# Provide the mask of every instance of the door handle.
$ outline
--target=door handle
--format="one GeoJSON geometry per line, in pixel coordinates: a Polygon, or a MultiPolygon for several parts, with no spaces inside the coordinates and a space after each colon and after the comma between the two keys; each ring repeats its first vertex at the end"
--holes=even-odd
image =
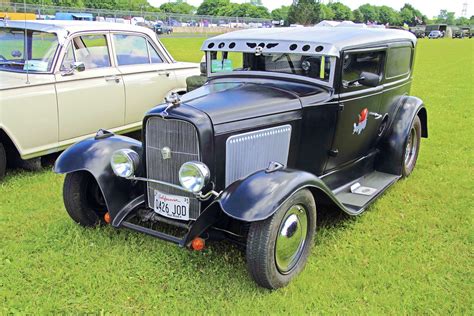
{"type": "Polygon", "coordinates": [[[382,116],[382,115],[378,113],[374,112],[371,112],[367,113],[371,116],[373,116],[375,120],[377,120],[383,117],[382,116]]]}
{"type": "Polygon", "coordinates": [[[110,81],[116,81],[114,82],[118,83],[120,82],[120,78],[119,77],[114,75],[115,76],[108,76],[104,77],[105,81],[109,82],[110,81]]]}
{"type": "Polygon", "coordinates": [[[160,76],[164,76],[169,77],[170,76],[170,72],[158,72],[159,77],[160,76]]]}

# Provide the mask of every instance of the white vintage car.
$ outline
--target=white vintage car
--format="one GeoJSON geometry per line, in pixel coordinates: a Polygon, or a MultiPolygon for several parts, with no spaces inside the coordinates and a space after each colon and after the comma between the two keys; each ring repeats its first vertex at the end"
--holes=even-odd
{"type": "MultiPolygon", "coordinates": [[[[146,28],[122,24],[75,21],[0,21],[0,180],[5,172],[7,158],[28,165],[32,158],[63,150],[68,146],[93,134],[101,128],[118,133],[130,132],[141,128],[142,118],[147,110],[160,103],[172,92],[182,93],[186,92],[186,77],[200,74],[199,64],[175,61],[160,42],[152,30],[146,28]]],[[[39,159],[34,159],[36,165],[39,159]]]]}

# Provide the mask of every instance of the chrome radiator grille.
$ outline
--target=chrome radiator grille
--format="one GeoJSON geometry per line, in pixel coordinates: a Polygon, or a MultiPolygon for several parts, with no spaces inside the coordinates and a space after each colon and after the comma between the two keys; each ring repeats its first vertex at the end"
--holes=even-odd
{"type": "MultiPolygon", "coordinates": [[[[197,132],[193,125],[185,121],[170,119],[163,119],[160,117],[153,117],[147,120],[146,127],[146,169],[148,178],[179,185],[178,173],[179,169],[183,163],[191,160],[200,161],[199,144],[197,132]],[[163,160],[162,149],[167,146],[171,151],[171,157],[163,160]]],[[[199,216],[200,212],[201,203],[195,198],[193,194],[163,185],[149,182],[147,185],[148,203],[149,207],[153,208],[155,190],[165,193],[182,196],[186,196],[190,198],[190,219],[195,219],[199,216]]]]}
{"type": "Polygon", "coordinates": [[[268,167],[269,162],[273,161],[278,162],[286,166],[288,158],[291,133],[291,125],[284,125],[255,131],[236,135],[229,137],[226,142],[226,177],[225,182],[227,186],[237,180],[254,172],[268,167]]]}

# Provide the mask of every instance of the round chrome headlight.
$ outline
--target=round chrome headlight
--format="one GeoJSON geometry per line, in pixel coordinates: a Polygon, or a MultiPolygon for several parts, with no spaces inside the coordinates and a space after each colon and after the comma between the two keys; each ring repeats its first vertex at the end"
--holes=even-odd
{"type": "Polygon", "coordinates": [[[110,161],[111,167],[113,171],[117,176],[127,178],[133,176],[135,172],[138,167],[139,159],[139,155],[134,151],[130,149],[120,149],[113,153],[110,161]]]}
{"type": "Polygon", "coordinates": [[[208,167],[204,163],[193,161],[187,162],[182,165],[179,171],[179,181],[182,187],[191,192],[196,193],[200,192],[209,181],[210,176],[210,172],[208,167]]]}

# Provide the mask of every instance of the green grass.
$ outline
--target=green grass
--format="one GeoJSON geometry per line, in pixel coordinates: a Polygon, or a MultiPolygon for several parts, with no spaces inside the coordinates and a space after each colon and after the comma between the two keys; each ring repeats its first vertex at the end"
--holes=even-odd
{"type": "MultiPolygon", "coordinates": [[[[234,314],[276,313],[298,315],[305,313],[332,314],[473,314],[473,218],[474,158],[472,140],[474,134],[473,65],[474,40],[447,40],[420,40],[418,48],[412,93],[425,101],[429,115],[429,138],[423,140],[418,164],[412,176],[397,183],[360,217],[352,218],[326,216],[317,233],[315,246],[306,268],[287,288],[272,292],[257,287],[247,275],[243,255],[227,243],[213,244],[203,252],[191,252],[151,237],[126,230],[116,230],[112,228],[84,229],[74,224],[68,217],[63,207],[61,194],[62,176],[53,174],[49,169],[36,173],[12,171],[0,186],[0,314],[15,312],[38,314],[50,312],[85,312],[189,314],[203,313],[234,314]]],[[[200,61],[201,53],[197,50],[203,39],[170,39],[162,39],[177,60],[200,61]]]]}

